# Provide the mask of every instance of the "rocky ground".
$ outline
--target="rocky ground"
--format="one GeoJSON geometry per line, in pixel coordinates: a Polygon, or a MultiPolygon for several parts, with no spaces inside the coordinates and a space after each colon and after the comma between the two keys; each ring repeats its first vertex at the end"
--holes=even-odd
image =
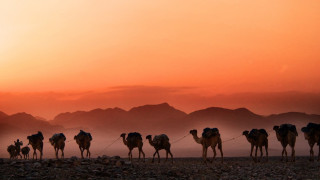
{"type": "Polygon", "coordinates": [[[119,157],[110,157],[104,156],[94,159],[86,159],[82,160],[74,157],[63,160],[46,159],[42,161],[24,160],[18,160],[0,159],[0,178],[3,179],[320,179],[320,162],[309,162],[307,157],[298,157],[295,163],[287,162],[289,163],[281,162],[279,157],[270,157],[269,162],[253,163],[250,158],[226,158],[222,165],[219,158],[214,163],[206,165],[202,162],[200,158],[178,158],[174,160],[174,164],[166,163],[162,160],[161,164],[155,163],[151,163],[151,159],[147,159],[145,163],[139,162],[135,159],[132,165],[127,159],[122,159],[119,157]]]}

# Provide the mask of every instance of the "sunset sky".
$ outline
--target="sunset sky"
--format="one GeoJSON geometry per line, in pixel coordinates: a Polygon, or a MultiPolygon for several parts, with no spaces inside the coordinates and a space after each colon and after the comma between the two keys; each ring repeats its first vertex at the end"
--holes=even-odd
{"type": "MultiPolygon", "coordinates": [[[[7,94],[40,93],[41,99],[44,92],[71,93],[70,98],[77,98],[77,93],[92,92],[99,93],[123,87],[160,87],[157,89],[179,88],[190,93],[212,96],[218,94],[278,92],[296,91],[310,93],[320,93],[320,77],[319,73],[320,61],[320,0],[305,1],[291,0],[280,1],[272,0],[253,1],[249,0],[212,0],[208,1],[182,0],[141,1],[111,0],[86,1],[78,0],[45,1],[39,0],[28,1],[14,0],[5,0],[0,2],[0,94],[10,99],[0,100],[0,111],[4,109],[9,112],[23,111],[23,107],[14,110],[15,105],[20,103],[16,98],[14,103],[7,94]],[[5,103],[11,103],[9,108],[5,103]]],[[[39,100],[22,99],[25,107],[39,100]]],[[[160,97],[161,101],[165,101],[165,91],[153,94],[160,97]]],[[[102,106],[100,102],[91,101],[88,107],[102,106]]],[[[138,98],[132,105],[141,104],[138,98]]],[[[43,116],[54,116],[42,113],[43,116]]],[[[146,99],[142,102],[150,102],[146,99]]],[[[80,108],[85,109],[85,105],[80,108]]]]}

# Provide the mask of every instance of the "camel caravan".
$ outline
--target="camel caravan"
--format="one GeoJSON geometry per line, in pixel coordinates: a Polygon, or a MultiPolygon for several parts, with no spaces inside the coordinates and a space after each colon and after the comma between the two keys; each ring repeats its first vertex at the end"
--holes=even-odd
{"type": "MultiPolygon", "coordinates": [[[[223,163],[222,139],[218,128],[205,128],[202,133],[201,137],[198,137],[197,129],[190,130],[190,133],[197,144],[201,144],[202,148],[202,158],[204,163],[213,162],[216,156],[216,146],[220,152],[221,158],[221,163],[223,163]],[[207,151],[210,146],[213,151],[213,157],[211,161],[207,159],[207,151]]],[[[266,161],[268,161],[268,132],[264,129],[253,129],[250,131],[246,130],[242,133],[250,144],[251,146],[250,156],[254,162],[258,162],[262,161],[263,155],[263,147],[265,150],[266,161]],[[257,157],[259,147],[260,153],[260,158],[257,157]],[[252,155],[254,148],[255,150],[255,156],[252,155]]],[[[18,139],[14,143],[13,145],[8,146],[7,150],[10,156],[10,159],[22,158],[21,152],[25,159],[29,159],[30,148],[27,146],[31,144],[33,151],[33,160],[35,156],[37,161],[37,149],[40,153],[40,160],[42,160],[43,152],[43,142],[44,138],[42,132],[38,131],[38,133],[26,137],[30,141],[26,147],[21,148],[23,142],[18,139]]],[[[282,124],[282,125],[272,127],[276,134],[276,137],[283,147],[281,155],[282,155],[281,161],[283,161],[285,156],[285,161],[288,161],[286,146],[287,148],[288,144],[291,149],[291,161],[295,162],[295,144],[298,133],[295,125],[289,124],[282,124]]],[[[319,148],[317,161],[320,161],[320,124],[310,123],[305,127],[301,128],[301,130],[310,147],[310,161],[314,161],[314,153],[313,148],[316,144],[319,148]]],[[[154,163],[155,156],[158,155],[158,163],[160,163],[160,157],[159,150],[165,150],[166,154],[166,162],[170,153],[172,164],[173,162],[173,156],[171,152],[171,144],[169,141],[169,137],[165,134],[161,134],[159,135],[155,135],[152,139],[152,135],[147,135],[146,138],[151,146],[155,149],[152,160],[154,163]]],[[[143,158],[143,162],[145,162],[145,154],[143,151],[143,142],[142,135],[137,132],[130,132],[126,138],[126,133],[122,133],[120,137],[123,141],[124,145],[128,147],[129,151],[128,155],[129,161],[132,161],[132,149],[137,148],[139,152],[139,162],[142,154],[143,158]]],[[[84,158],[83,153],[86,149],[87,152],[86,157],[91,158],[90,148],[91,142],[93,138],[90,133],[81,130],[74,138],[79,147],[81,155],[81,158],[84,158]]],[[[55,151],[55,155],[58,160],[59,149],[61,152],[61,158],[64,158],[64,151],[66,138],[63,133],[56,133],[49,140],[55,151]]]]}

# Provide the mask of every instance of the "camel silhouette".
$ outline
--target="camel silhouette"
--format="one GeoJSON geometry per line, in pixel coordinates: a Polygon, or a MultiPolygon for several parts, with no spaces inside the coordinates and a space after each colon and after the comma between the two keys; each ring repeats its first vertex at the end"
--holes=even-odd
{"type": "Polygon", "coordinates": [[[26,146],[22,148],[21,151],[24,157],[24,159],[29,159],[29,155],[30,149],[28,146],[26,146]]]}
{"type": "Polygon", "coordinates": [[[196,143],[201,144],[203,148],[202,155],[204,164],[205,163],[207,163],[207,151],[208,147],[211,147],[214,153],[212,161],[213,162],[216,156],[216,147],[218,144],[218,149],[220,150],[221,156],[221,161],[223,164],[223,158],[222,143],[219,131],[217,128],[209,129],[211,128],[205,128],[202,134],[202,137],[198,137],[196,129],[190,130],[190,134],[192,134],[193,138],[194,139],[196,143]]]}
{"type": "Polygon", "coordinates": [[[246,130],[246,131],[243,132],[243,134],[251,145],[251,149],[250,156],[256,163],[257,161],[257,152],[259,146],[260,152],[260,157],[259,161],[263,160],[262,159],[263,153],[262,149],[263,145],[265,147],[267,162],[268,160],[268,134],[265,129],[252,129],[250,132],[246,130]],[[254,147],[256,148],[255,151],[255,157],[253,158],[252,154],[254,147]]]}
{"type": "Polygon", "coordinates": [[[38,133],[27,137],[27,138],[29,141],[29,143],[32,147],[34,151],[33,156],[33,160],[35,155],[37,160],[37,155],[36,150],[39,150],[40,152],[40,160],[42,160],[43,152],[43,140],[44,138],[42,132],[38,131],[38,133]]]}
{"type": "Polygon", "coordinates": [[[287,124],[283,124],[280,126],[275,126],[274,125],[273,130],[275,130],[278,141],[280,142],[283,148],[282,153],[282,157],[281,161],[283,161],[284,157],[284,153],[286,157],[286,161],[288,161],[287,153],[286,148],[288,144],[291,148],[292,149],[291,160],[293,163],[295,160],[295,149],[296,138],[298,135],[295,125],[287,124]]]}
{"type": "Polygon", "coordinates": [[[140,160],[141,152],[143,156],[143,161],[145,161],[145,154],[142,149],[143,145],[142,138],[141,134],[136,132],[135,132],[127,134],[129,135],[125,139],[126,134],[124,133],[123,133],[119,136],[123,138],[123,143],[128,147],[129,151],[128,155],[129,157],[129,159],[132,163],[132,150],[137,147],[139,151],[139,162],[140,160]]]}
{"type": "Polygon", "coordinates": [[[320,124],[310,123],[309,122],[307,126],[302,128],[301,130],[304,134],[305,139],[307,140],[310,147],[310,156],[309,160],[312,161],[314,161],[314,153],[313,148],[316,143],[317,143],[318,147],[319,145],[318,159],[316,160],[320,161],[320,124]]]}
{"type": "Polygon", "coordinates": [[[64,150],[66,137],[65,136],[63,133],[57,133],[59,134],[54,134],[50,139],[49,137],[49,141],[54,148],[56,157],[58,160],[58,151],[61,150],[62,154],[61,153],[61,158],[64,158],[64,150]]]}
{"type": "Polygon", "coordinates": [[[91,158],[90,157],[91,154],[89,148],[90,150],[90,146],[91,144],[92,138],[91,134],[86,132],[82,130],[79,130],[81,131],[77,134],[79,135],[74,136],[74,140],[75,138],[76,142],[79,146],[80,152],[81,152],[81,156],[82,160],[84,158],[83,155],[84,150],[87,150],[87,153],[86,157],[87,157],[91,158]]]}
{"type": "Polygon", "coordinates": [[[152,141],[152,135],[145,136],[147,137],[145,138],[149,140],[149,144],[154,147],[156,151],[155,152],[153,155],[152,163],[153,162],[154,162],[155,155],[158,154],[158,163],[160,163],[160,159],[159,150],[160,150],[164,149],[166,152],[166,162],[168,158],[168,154],[172,155],[171,156],[172,164],[173,162],[173,156],[170,150],[171,144],[170,144],[168,136],[164,134],[162,134],[154,137],[152,141]]]}

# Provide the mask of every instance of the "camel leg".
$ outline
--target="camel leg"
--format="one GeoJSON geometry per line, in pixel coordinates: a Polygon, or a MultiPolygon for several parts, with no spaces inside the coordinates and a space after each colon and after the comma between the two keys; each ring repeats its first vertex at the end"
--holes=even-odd
{"type": "Polygon", "coordinates": [[[286,148],[284,148],[284,150],[286,158],[286,162],[288,162],[288,160],[286,148]]]}
{"type": "Polygon", "coordinates": [[[64,149],[61,149],[62,154],[61,155],[62,159],[64,159],[64,149]]]}
{"type": "Polygon", "coordinates": [[[57,160],[58,158],[58,149],[56,148],[54,148],[56,157],[57,160]]]}
{"type": "Polygon", "coordinates": [[[257,162],[257,156],[258,146],[255,146],[255,162],[257,162]]]}
{"type": "Polygon", "coordinates": [[[43,149],[41,149],[40,152],[40,160],[42,160],[43,153],[43,149]]]}
{"type": "Polygon", "coordinates": [[[204,157],[205,155],[205,161],[207,164],[207,159],[208,161],[207,156],[207,148],[205,148],[204,157]]]}
{"type": "Polygon", "coordinates": [[[141,153],[140,149],[138,150],[139,152],[138,161],[140,161],[141,153]]]}
{"type": "Polygon", "coordinates": [[[320,160],[320,144],[319,146],[318,159],[319,162],[320,160]]]}
{"type": "Polygon", "coordinates": [[[130,157],[130,149],[129,151],[128,156],[129,162],[131,160],[130,157]]]}
{"type": "Polygon", "coordinates": [[[141,147],[141,152],[143,156],[143,162],[145,162],[145,154],[142,149],[141,147]]]}
{"type": "Polygon", "coordinates": [[[292,148],[292,152],[291,156],[292,162],[295,162],[295,150],[294,146],[290,147],[292,148]]]}
{"type": "Polygon", "coordinates": [[[254,159],[252,155],[253,149],[254,149],[254,145],[252,143],[251,145],[251,149],[250,156],[254,161],[254,159]]]}
{"type": "Polygon", "coordinates": [[[173,156],[169,148],[168,152],[171,156],[172,164],[173,162],[173,156]]]}
{"type": "Polygon", "coordinates": [[[261,163],[263,155],[262,146],[259,146],[260,151],[261,155],[260,153],[260,158],[259,160],[261,163]]]}
{"type": "Polygon", "coordinates": [[[158,163],[160,163],[160,158],[159,151],[157,149],[158,159],[158,163]]]}
{"type": "Polygon", "coordinates": [[[216,148],[214,147],[212,147],[213,152],[214,156],[213,154],[212,164],[213,162],[216,157],[216,148]]]}
{"type": "Polygon", "coordinates": [[[168,158],[168,150],[166,150],[166,158],[165,162],[167,162],[168,158]]]}
{"type": "Polygon", "coordinates": [[[266,162],[268,162],[268,145],[265,146],[266,156],[266,162]]]}
{"type": "Polygon", "coordinates": [[[36,157],[36,161],[37,159],[37,154],[35,149],[34,148],[33,158],[33,160],[35,155],[36,157]]]}
{"type": "Polygon", "coordinates": [[[309,160],[312,161],[314,160],[314,156],[313,145],[310,145],[310,156],[309,160]]]}
{"type": "Polygon", "coordinates": [[[205,147],[203,146],[202,156],[204,164],[205,162],[206,164],[205,151],[205,147]]]}
{"type": "Polygon", "coordinates": [[[84,149],[80,148],[81,154],[81,158],[84,159],[83,154],[84,149]]]}
{"type": "Polygon", "coordinates": [[[283,161],[284,157],[284,147],[282,151],[282,156],[281,161],[283,161]]]}
{"type": "Polygon", "coordinates": [[[154,163],[154,159],[157,152],[156,150],[155,153],[153,155],[152,163],[154,163]]]}

